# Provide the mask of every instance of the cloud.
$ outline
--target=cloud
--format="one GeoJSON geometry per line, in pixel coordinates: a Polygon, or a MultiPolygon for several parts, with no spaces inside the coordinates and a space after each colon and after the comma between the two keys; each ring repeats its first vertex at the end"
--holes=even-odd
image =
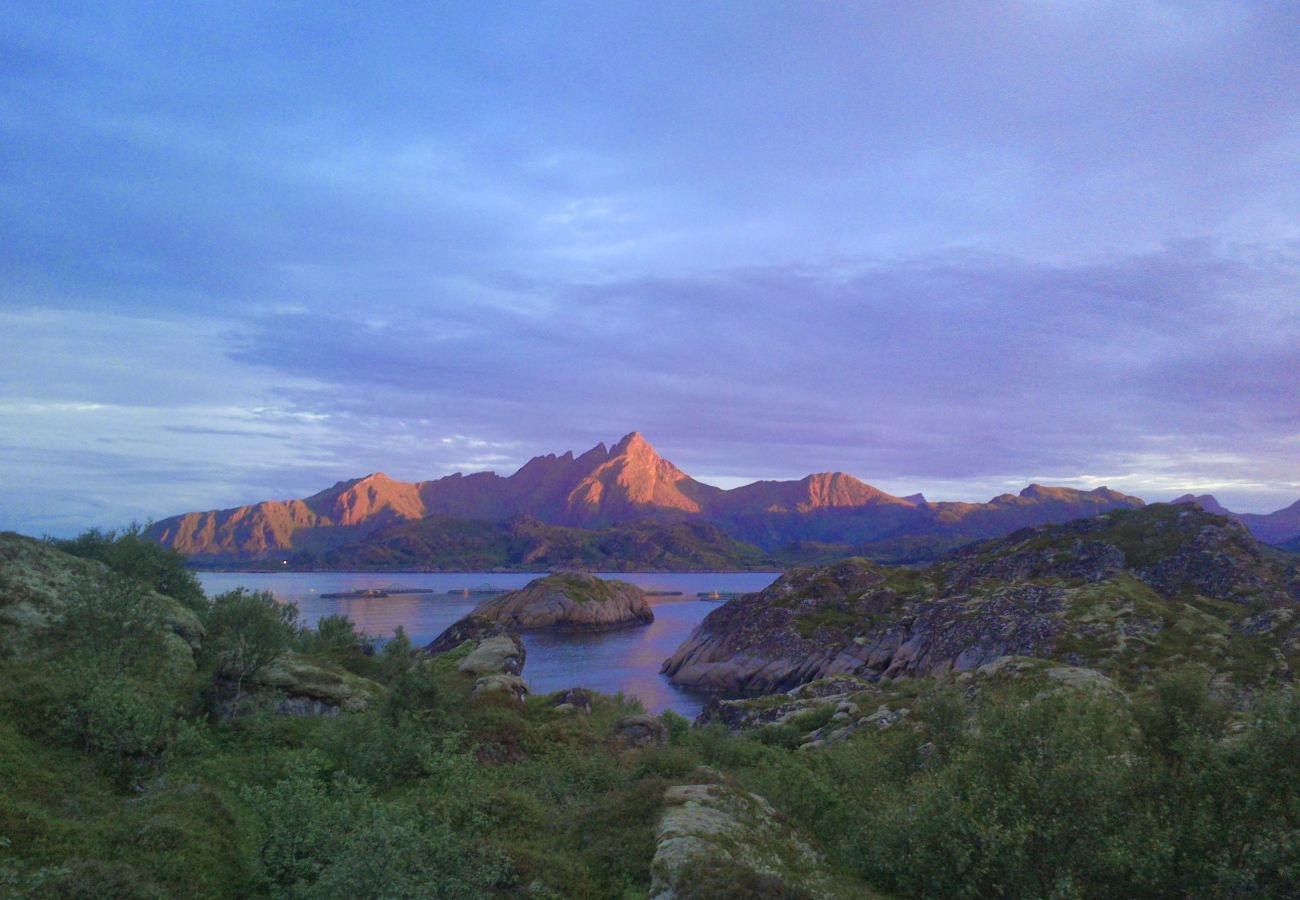
{"type": "MultiPolygon", "coordinates": [[[[1289,454],[1267,449],[1300,432],[1300,418],[1283,375],[1300,371],[1300,322],[1259,319],[1253,292],[1296,284],[1293,259],[1243,260],[1198,243],[1104,264],[1067,267],[988,257],[925,259],[895,266],[870,265],[847,277],[800,268],[748,269],[695,278],[638,280],[596,286],[556,287],[550,316],[517,316],[501,309],[465,308],[450,329],[410,322],[369,330],[346,318],[277,317],[239,330],[234,358],[339,387],[297,400],[365,423],[422,415],[454,427],[473,421],[483,432],[523,451],[559,449],[640,428],[677,451],[673,457],[720,476],[836,468],[895,483],[961,478],[983,482],[1014,473],[1111,471],[1129,479],[1124,462],[1150,461],[1149,446],[1159,439],[1166,471],[1210,476],[1198,454],[1249,451],[1255,476],[1287,477],[1289,454]]],[[[1245,464],[1215,458],[1229,470],[1245,464]]]]}
{"type": "Polygon", "coordinates": [[[511,468],[532,453],[584,447],[639,427],[685,468],[728,479],[842,468],[901,492],[993,494],[1026,477],[1115,478],[1137,490],[1220,483],[1252,503],[1279,502],[1293,492],[1300,196],[1296,10],[1285,4],[1006,3],[986,6],[723,4],[400,5],[390,14],[226,4],[180,10],[125,1],[72,12],[24,2],[0,27],[0,234],[0,454],[20,476],[0,496],[15,522],[71,521],[95,508],[144,515],[301,492],[376,468],[414,479],[468,467],[511,468]]]}

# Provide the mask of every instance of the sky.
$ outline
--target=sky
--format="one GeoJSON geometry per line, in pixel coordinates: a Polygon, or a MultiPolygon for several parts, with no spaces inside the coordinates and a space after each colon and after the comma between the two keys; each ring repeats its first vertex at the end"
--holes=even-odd
{"type": "Polygon", "coordinates": [[[896,494],[979,501],[1034,481],[1090,488],[1104,484],[1152,500],[1209,491],[1236,511],[1270,512],[1300,498],[1300,5],[1288,2],[796,2],[132,3],[18,3],[0,12],[0,528],[55,534],[309,493],[376,470],[409,481],[480,469],[509,473],[535,454],[584,449],[636,429],[689,474],[722,486],[840,469],[896,494]]]}

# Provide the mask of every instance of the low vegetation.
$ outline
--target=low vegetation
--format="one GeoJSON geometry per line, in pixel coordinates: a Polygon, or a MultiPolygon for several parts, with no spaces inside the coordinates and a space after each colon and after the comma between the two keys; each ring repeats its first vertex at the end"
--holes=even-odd
{"type": "Polygon", "coordinates": [[[64,595],[59,611],[25,638],[0,642],[0,897],[441,897],[648,898],[657,828],[673,785],[718,785],[770,803],[776,825],[733,845],[736,857],[688,864],[678,897],[1084,897],[1293,896],[1300,881],[1300,701],[1286,686],[1262,688],[1247,698],[1221,693],[1211,671],[1188,661],[1125,693],[1002,675],[899,680],[870,696],[895,712],[844,737],[803,749],[808,732],[837,725],[833,703],[783,722],[733,731],[719,723],[695,727],[670,712],[659,718],[661,738],[632,747],[617,738],[620,720],[641,710],[626,698],[594,695],[589,714],[553,697],[471,696],[472,680],[456,670],[465,649],[430,658],[416,654],[403,634],[378,648],[337,616],[307,631],[268,595],[239,591],[209,599],[156,576],[170,561],[142,559],[129,532],[86,541],[104,568],[64,595]],[[319,677],[375,685],[373,699],[353,713],[289,715],[264,673],[287,658],[314,667],[319,677]],[[753,854],[792,859],[790,846],[763,847],[796,835],[820,861],[816,880],[793,868],[755,869],[753,854]],[[180,640],[175,605],[194,613],[203,635],[180,640]]]}

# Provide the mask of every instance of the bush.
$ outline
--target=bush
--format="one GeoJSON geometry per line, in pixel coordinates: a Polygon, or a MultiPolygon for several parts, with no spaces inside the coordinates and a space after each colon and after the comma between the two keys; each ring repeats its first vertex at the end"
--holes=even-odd
{"type": "Polygon", "coordinates": [[[444,822],[374,800],[360,782],[341,776],[327,782],[309,773],[295,773],[270,788],[246,788],[244,796],[263,824],[258,854],[263,880],[271,895],[297,897],[474,898],[483,896],[492,885],[509,878],[510,868],[498,855],[478,849],[444,822]]]}
{"type": "Polygon", "coordinates": [[[91,663],[105,675],[115,677],[131,673],[149,676],[160,676],[166,655],[166,637],[163,602],[137,581],[121,575],[113,575],[99,583],[83,581],[65,597],[63,609],[53,625],[52,641],[46,646],[51,652],[75,658],[80,663],[91,663]]]}
{"type": "Polygon", "coordinates": [[[237,698],[242,692],[243,682],[290,648],[299,633],[296,607],[278,602],[270,592],[238,588],[213,598],[206,622],[207,638],[204,645],[205,657],[213,667],[215,675],[235,681],[237,698]]]}
{"type": "Polygon", "coordinates": [[[175,599],[196,612],[202,612],[206,605],[206,599],[197,577],[186,568],[184,557],[174,550],[162,546],[145,537],[143,528],[138,523],[133,523],[120,531],[93,528],[72,539],[47,538],[48,542],[61,551],[83,558],[102,562],[115,572],[140,582],[159,592],[175,599]]]}

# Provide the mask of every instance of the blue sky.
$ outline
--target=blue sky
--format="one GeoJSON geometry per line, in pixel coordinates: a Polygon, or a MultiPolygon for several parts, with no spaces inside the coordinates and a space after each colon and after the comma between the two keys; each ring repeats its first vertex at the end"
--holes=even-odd
{"type": "Polygon", "coordinates": [[[1300,10],[1294,3],[656,3],[274,4],[10,4],[0,20],[0,528],[50,533],[305,493],[375,470],[412,481],[462,470],[511,470],[536,453],[585,448],[637,428],[686,471],[721,485],[841,469],[896,493],[979,500],[1033,481],[1119,488],[1151,499],[1211,490],[1232,508],[1267,512],[1300,498],[1300,10]]]}

